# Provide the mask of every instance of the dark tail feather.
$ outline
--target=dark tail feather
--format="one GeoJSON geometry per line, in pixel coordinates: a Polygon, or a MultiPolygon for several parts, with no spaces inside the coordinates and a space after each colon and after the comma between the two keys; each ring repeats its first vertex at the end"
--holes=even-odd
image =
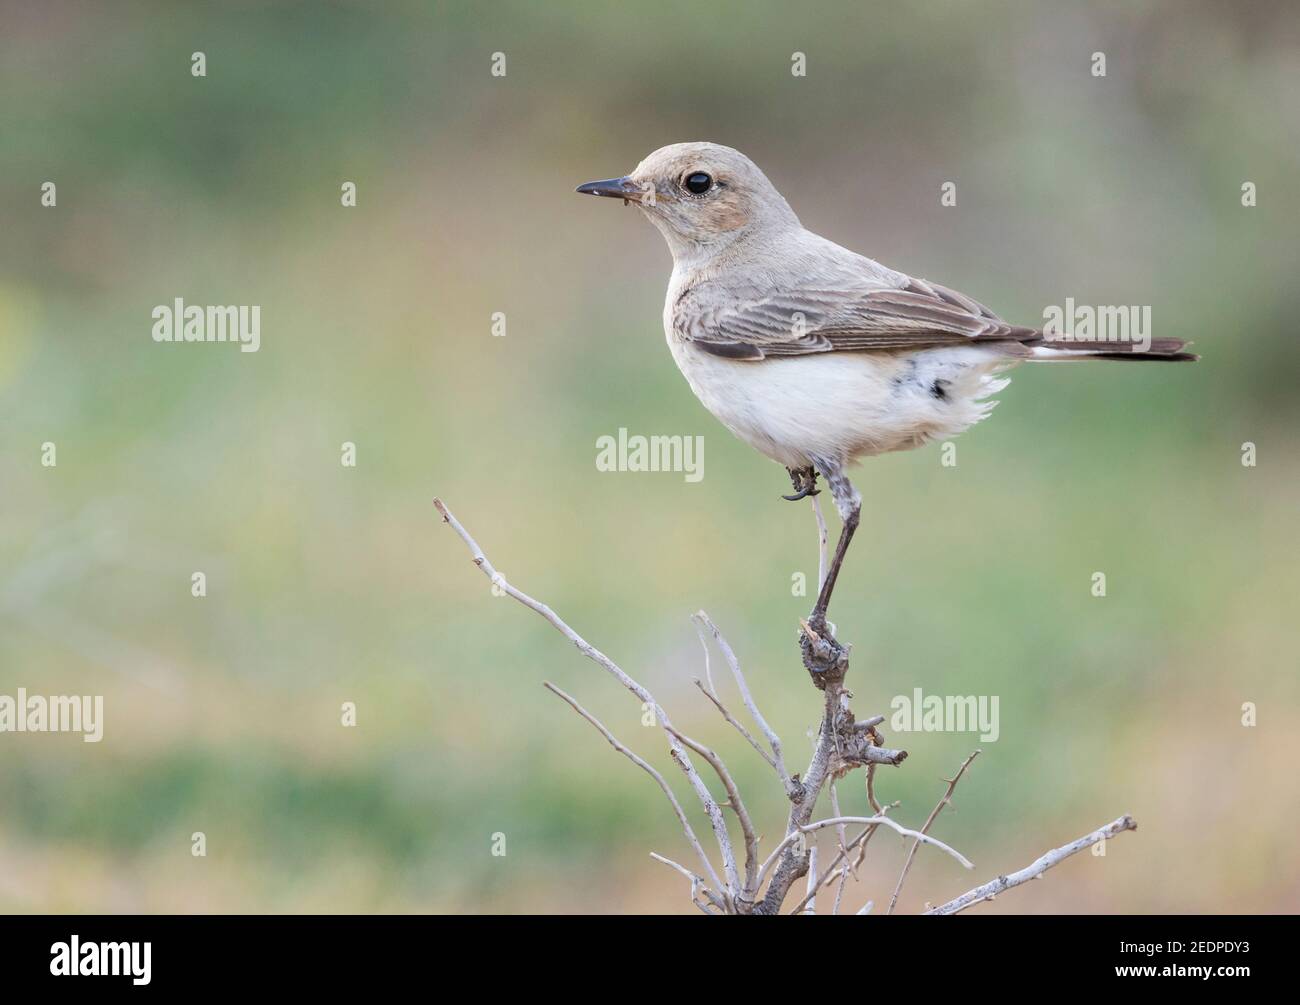
{"type": "Polygon", "coordinates": [[[1185,340],[1173,338],[1153,338],[1146,350],[1140,350],[1135,343],[1100,342],[1096,341],[1045,340],[1031,344],[1032,358],[1036,360],[1059,361],[1097,359],[1140,361],[1195,361],[1199,359],[1198,355],[1183,351],[1189,344],[1185,340]]]}

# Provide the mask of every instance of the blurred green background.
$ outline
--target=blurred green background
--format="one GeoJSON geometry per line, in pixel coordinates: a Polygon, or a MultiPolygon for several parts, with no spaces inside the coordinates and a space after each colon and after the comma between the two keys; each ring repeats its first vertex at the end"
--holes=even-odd
{"type": "MultiPolygon", "coordinates": [[[[770,848],[782,830],[785,800],[764,766],[694,689],[703,656],[687,615],[703,607],[728,635],[795,768],[805,763],[819,702],[796,658],[795,632],[811,601],[791,595],[792,573],[816,577],[815,532],[809,509],[780,502],[786,473],[729,436],[696,402],[664,347],[660,312],[670,264],[660,236],[633,210],[572,194],[576,183],[623,173],[661,144],[703,138],[739,147],[763,167],[811,229],[900,269],[967,291],[1016,323],[1037,323],[1047,303],[1151,304],[1155,333],[1195,339],[1199,365],[1022,367],[992,420],[958,439],[956,468],[941,467],[938,447],[868,461],[857,473],[865,517],[832,613],[855,655],[850,680],[861,716],[911,692],[1000,695],[1001,726],[933,831],[976,861],[975,874],[922,851],[900,908],[944,900],[1128,811],[1141,829],[980,911],[1294,911],[1300,900],[1297,661],[1297,181],[1300,164],[1300,18],[1292,2],[924,3],[903,4],[11,3],[0,4],[0,692],[104,694],[106,737],[0,734],[0,909],[11,911],[690,911],[682,881],[647,855],[689,856],[660,791],[540,685],[554,679],[668,774],[662,739],[640,725],[640,706],[534,615],[491,591],[430,502],[441,495],[513,583],[543,599],[656,693],[678,723],[727,757],[770,848]],[[173,300],[262,305],[262,351],[152,342],[150,310],[173,300]],[[618,431],[705,436],[705,478],[595,471],[595,440],[618,431]],[[57,208],[39,206],[42,182],[58,184],[57,208]],[[342,182],[358,184],[357,208],[339,205],[342,182]],[[190,597],[194,570],[208,574],[208,597],[190,597]],[[342,702],[358,703],[357,727],[339,725],[342,702]],[[940,207],[942,182],[957,182],[957,207],[940,207]],[[207,54],[207,78],[190,76],[191,52],[207,54]],[[1092,572],[1107,573],[1108,597],[1090,596],[1092,572]],[[207,834],[207,858],[190,856],[192,832],[207,834]],[[1241,726],[1242,702],[1258,704],[1258,726],[1241,726]],[[40,466],[44,441],[57,443],[57,468],[40,466]],[[342,442],[357,443],[357,467],[340,465],[342,442]],[[1242,182],[1258,186],[1258,207],[1241,206],[1242,182]],[[791,76],[792,52],[806,53],[807,77],[791,76]],[[1093,52],[1107,53],[1107,76],[1090,75],[1093,52]]],[[[912,758],[878,782],[902,822],[921,823],[976,736],[888,733],[912,758]]],[[[907,846],[882,832],[849,903],[885,902],[907,846]]],[[[845,813],[867,809],[857,775],[840,789],[845,813]]]]}

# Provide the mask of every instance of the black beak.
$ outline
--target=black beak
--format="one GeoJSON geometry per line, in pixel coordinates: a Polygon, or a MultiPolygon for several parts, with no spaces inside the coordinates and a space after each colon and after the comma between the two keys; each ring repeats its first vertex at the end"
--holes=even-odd
{"type": "Polygon", "coordinates": [[[580,185],[576,188],[576,193],[624,199],[626,205],[628,201],[640,203],[643,195],[642,188],[627,177],[617,178],[591,182],[580,185]]]}

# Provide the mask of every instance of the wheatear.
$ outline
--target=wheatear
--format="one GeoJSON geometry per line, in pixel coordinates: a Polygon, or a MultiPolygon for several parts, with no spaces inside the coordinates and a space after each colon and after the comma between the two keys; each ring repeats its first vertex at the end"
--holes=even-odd
{"type": "Polygon", "coordinates": [[[629,176],[579,185],[577,192],[620,199],[636,204],[665,237],[674,261],[664,309],[664,329],[673,357],[698,399],[734,434],[789,470],[798,499],[814,492],[818,472],[827,479],[844,526],[808,624],[821,634],[835,580],[859,519],[861,498],[844,473],[847,465],[863,457],[915,447],[960,433],[987,415],[995,403],[989,398],[1008,385],[1001,372],[1024,360],[1193,360],[1180,339],[1154,339],[1144,343],[1051,340],[1039,329],[1011,325],[973,299],[942,286],[895,271],[806,230],[783,197],[753,162],[736,150],[707,142],[673,144],[651,153],[629,176]]]}

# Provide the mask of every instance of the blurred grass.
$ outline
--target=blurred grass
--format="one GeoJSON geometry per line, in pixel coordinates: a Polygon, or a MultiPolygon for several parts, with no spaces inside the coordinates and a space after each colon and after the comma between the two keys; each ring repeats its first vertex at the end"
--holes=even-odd
{"type": "MultiPolygon", "coordinates": [[[[657,790],[539,686],[554,678],[640,751],[664,760],[636,705],[533,615],[496,597],[430,507],[442,494],[512,581],[546,600],[728,757],[770,842],[782,818],[781,794],[693,689],[702,656],[686,615],[703,606],[732,639],[762,705],[799,763],[817,710],[792,645],[807,599],[790,596],[791,574],[816,575],[811,516],[776,500],[785,474],[730,438],[696,403],[665,352],[659,319],[669,263],[659,236],[632,212],[571,197],[574,183],[627,170],[659,144],[702,137],[738,146],[759,161],[812,229],[898,267],[968,291],[1016,322],[1034,322],[1047,302],[1151,303],[1158,332],[1193,338],[1206,358],[1197,367],[1022,368],[991,421],[958,440],[958,467],[941,468],[936,448],[873,460],[858,472],[866,518],[834,612],[854,651],[853,686],[863,715],[911,692],[1000,695],[1002,735],[976,764],[938,830],[993,876],[1126,811],[1141,822],[1104,860],[1078,861],[991,910],[1294,910],[1300,879],[1295,863],[1297,714],[1294,642],[1297,373],[1294,183],[1300,134],[1296,12],[1287,4],[1142,3],[1078,9],[926,2],[882,12],[856,4],[620,7],[440,4],[114,5],[6,5],[0,48],[0,194],[5,213],[0,265],[0,690],[105,694],[105,741],[9,735],[0,780],[0,907],[10,910],[683,910],[682,890],[645,853],[686,854],[657,790]],[[151,343],[149,309],[179,295],[189,302],[262,304],[262,351],[151,343]],[[706,475],[595,475],[595,438],[618,430],[704,435],[706,475]],[[341,181],[358,182],[358,208],[338,207],[341,181]],[[58,182],[58,209],[38,206],[42,181],[58,182]],[[958,207],[938,207],[942,181],[958,181],[958,207]],[[342,701],[358,702],[358,728],[337,725],[342,701]],[[1260,207],[1239,206],[1242,180],[1258,183],[1260,207]],[[1258,702],[1260,726],[1240,728],[1241,702],[1258,702]],[[1108,77],[1087,76],[1095,49],[1108,51],[1108,77]],[[209,597],[190,598],[193,570],[208,572],[209,597]],[[208,53],[208,78],[188,75],[194,49],[208,53]],[[808,78],[788,74],[793,50],[809,54],[808,78]],[[357,469],[339,466],[342,441],[358,443],[357,469]],[[1088,595],[1093,571],[1107,572],[1108,598],[1088,595]],[[208,858],[188,855],[194,830],[208,834],[208,858]],[[58,468],[39,467],[44,441],[58,443],[58,468]],[[507,78],[487,73],[495,50],[508,53],[507,78]],[[1259,467],[1240,466],[1244,440],[1259,445],[1259,467]],[[508,314],[507,338],[489,336],[493,311],[508,314]]],[[[913,757],[880,784],[906,821],[921,821],[974,737],[897,734],[913,757]]],[[[909,880],[906,909],[971,885],[945,861],[924,860],[909,880]]],[[[904,848],[883,842],[872,877],[888,884],[904,848]]]]}

